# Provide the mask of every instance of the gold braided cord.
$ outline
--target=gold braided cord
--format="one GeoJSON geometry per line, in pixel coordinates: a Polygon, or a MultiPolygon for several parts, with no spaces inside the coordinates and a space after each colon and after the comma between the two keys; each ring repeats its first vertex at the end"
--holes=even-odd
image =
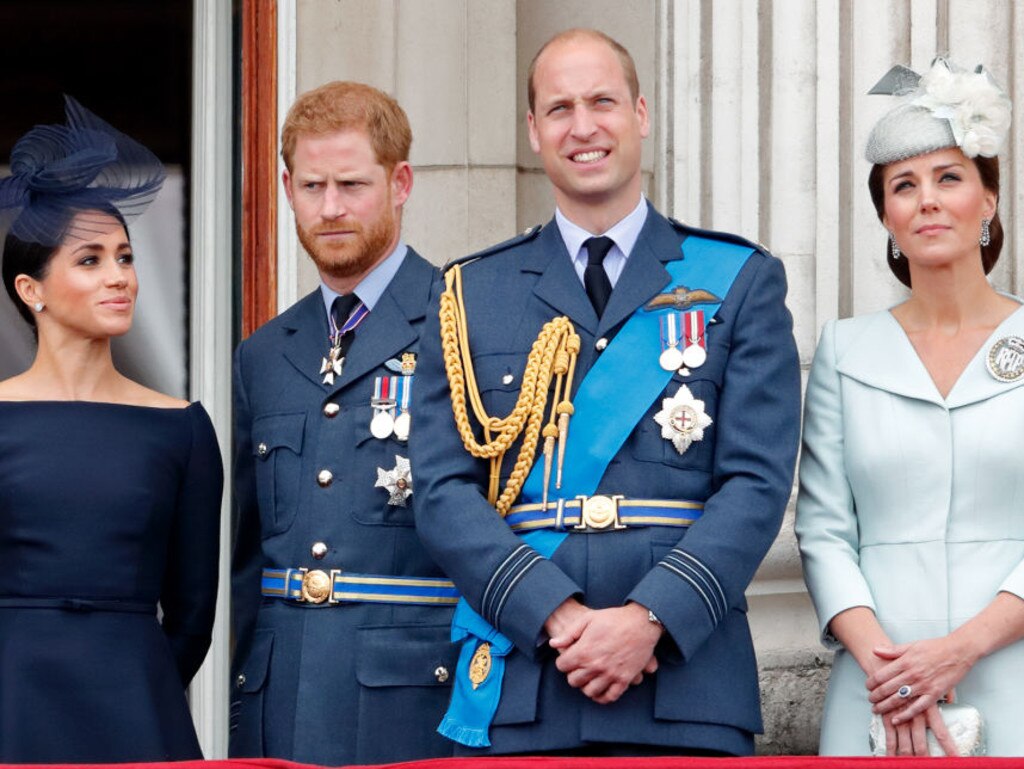
{"type": "Polygon", "coordinates": [[[472,456],[490,460],[488,499],[503,517],[519,494],[532,466],[543,425],[552,379],[557,377],[556,390],[551,409],[552,421],[556,413],[571,413],[571,404],[565,409],[572,384],[580,341],[571,322],[564,316],[553,319],[544,325],[533,344],[527,360],[516,404],[506,417],[495,417],[487,414],[479,391],[471,358],[467,318],[463,298],[461,266],[456,264],[446,272],[446,290],[441,294],[440,315],[442,348],[456,425],[465,448],[472,456]],[[506,452],[522,434],[523,440],[506,487],[499,494],[501,465],[506,452]],[[477,440],[469,416],[469,408],[483,432],[483,442],[477,440]]]}

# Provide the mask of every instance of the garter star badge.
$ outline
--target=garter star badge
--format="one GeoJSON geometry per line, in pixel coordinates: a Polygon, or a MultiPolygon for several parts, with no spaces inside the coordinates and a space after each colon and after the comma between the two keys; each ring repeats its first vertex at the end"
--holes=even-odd
{"type": "Polygon", "coordinates": [[[653,418],[662,428],[661,437],[672,442],[678,453],[683,454],[693,442],[703,440],[704,429],[712,424],[712,419],[706,414],[703,400],[695,399],[686,385],[681,385],[673,397],[663,399],[662,408],[653,418]]]}
{"type": "Polygon", "coordinates": [[[387,504],[395,506],[406,507],[408,498],[412,495],[413,491],[410,461],[406,458],[396,455],[396,466],[391,470],[385,470],[377,467],[377,479],[374,486],[383,488],[391,495],[387,504]]]}

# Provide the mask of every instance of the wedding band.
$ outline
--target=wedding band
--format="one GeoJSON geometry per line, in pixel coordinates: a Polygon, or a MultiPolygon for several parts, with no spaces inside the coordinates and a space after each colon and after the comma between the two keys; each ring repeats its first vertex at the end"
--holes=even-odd
{"type": "Polygon", "coordinates": [[[900,687],[895,694],[902,699],[906,699],[912,696],[912,687],[906,684],[901,686],[900,687]]]}

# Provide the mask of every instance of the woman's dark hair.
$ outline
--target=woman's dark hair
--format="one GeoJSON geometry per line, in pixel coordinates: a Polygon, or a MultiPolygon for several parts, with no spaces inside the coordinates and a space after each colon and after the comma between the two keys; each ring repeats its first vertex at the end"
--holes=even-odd
{"type": "MultiPolygon", "coordinates": [[[[982,265],[986,276],[993,269],[999,257],[1005,236],[997,210],[990,224],[990,244],[981,248],[982,265]]],[[[998,158],[978,156],[972,159],[979,172],[981,181],[985,189],[999,196],[1000,175],[998,158]]],[[[883,180],[885,166],[877,164],[871,168],[868,180],[869,191],[879,220],[883,220],[884,212],[885,192],[883,180]]],[[[890,242],[886,240],[886,260],[890,269],[900,282],[911,288],[911,279],[908,261],[904,258],[893,259],[890,242]]]]}
{"type": "MultiPolygon", "coordinates": [[[[22,273],[37,281],[45,279],[50,263],[60,246],[50,246],[20,239],[12,233],[8,231],[0,259],[3,284],[16,309],[31,327],[35,330],[36,322],[32,311],[21,299],[15,287],[15,278],[22,273]]],[[[123,228],[130,241],[124,216],[116,207],[108,205],[96,207],[95,211],[115,218],[123,228]]],[[[78,213],[78,211],[68,211],[63,224],[66,229],[78,213]]]]}
{"type": "Polygon", "coordinates": [[[30,326],[35,330],[36,322],[31,310],[19,296],[15,287],[15,278],[19,275],[24,274],[36,280],[43,280],[48,270],[51,259],[59,248],[21,240],[9,232],[5,238],[2,259],[2,279],[6,290],[17,310],[30,326]]]}

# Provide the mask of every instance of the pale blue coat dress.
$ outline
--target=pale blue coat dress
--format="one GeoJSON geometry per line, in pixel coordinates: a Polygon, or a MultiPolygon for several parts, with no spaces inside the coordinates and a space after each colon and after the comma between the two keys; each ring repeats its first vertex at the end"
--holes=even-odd
{"type": "MultiPolygon", "coordinates": [[[[870,711],[863,671],[829,634],[829,621],[840,612],[859,605],[872,608],[890,639],[897,643],[944,635],[976,615],[1002,590],[1024,597],[1024,377],[1011,384],[997,380],[986,368],[986,356],[996,340],[1013,335],[1024,337],[1024,309],[1018,309],[995,330],[943,400],[901,327],[889,311],[828,323],[823,330],[807,388],[796,526],[807,584],[816,609],[825,645],[837,649],[822,718],[820,753],[840,755],[867,754],[870,711]]],[[[989,755],[1024,755],[1024,643],[1018,642],[979,661],[957,687],[959,701],[979,708],[987,722],[989,755]]]]}

